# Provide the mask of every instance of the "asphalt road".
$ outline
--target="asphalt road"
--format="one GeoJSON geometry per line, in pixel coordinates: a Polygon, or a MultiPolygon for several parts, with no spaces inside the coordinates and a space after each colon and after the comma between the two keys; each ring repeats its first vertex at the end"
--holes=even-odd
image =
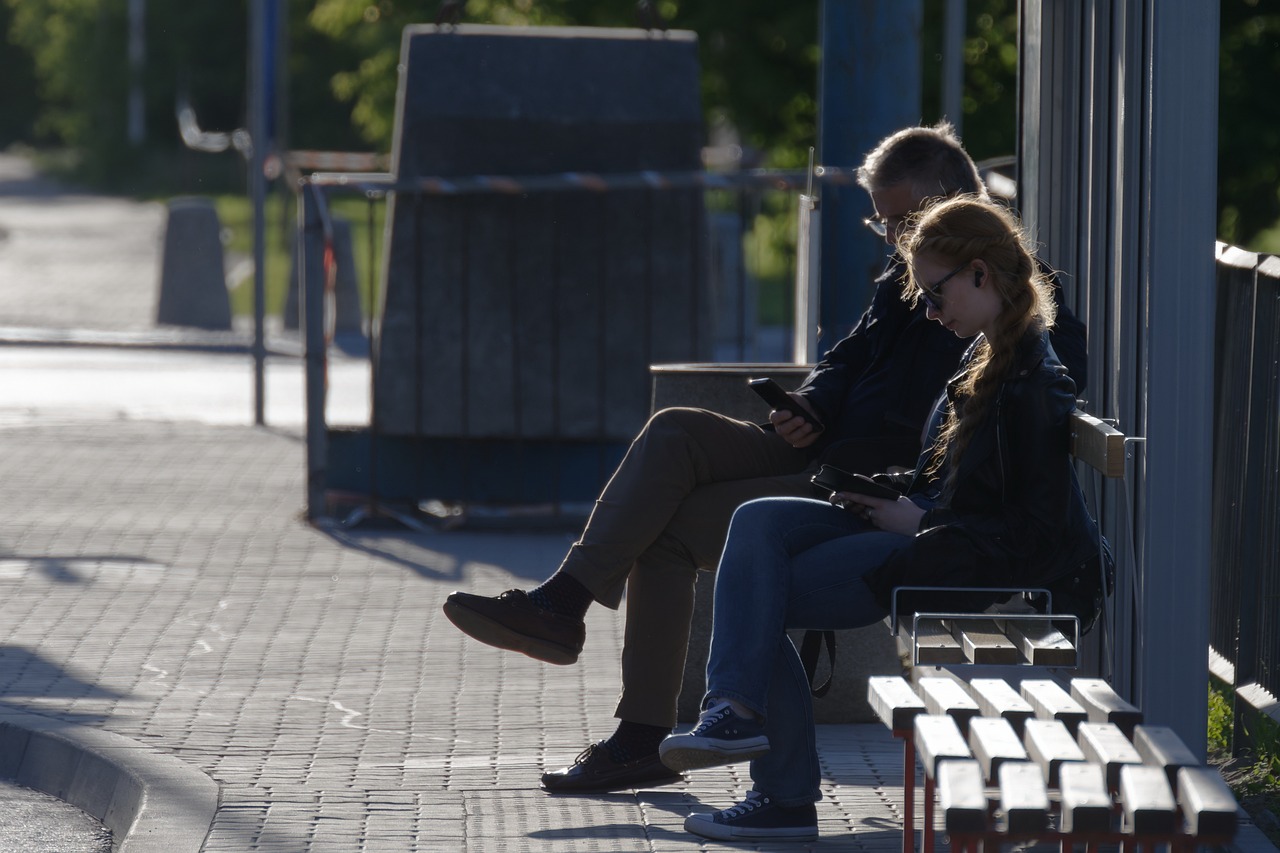
{"type": "Polygon", "coordinates": [[[111,833],[98,821],[76,808],[48,795],[19,786],[11,781],[0,778],[0,850],[4,853],[110,853],[112,846],[111,833]]]}

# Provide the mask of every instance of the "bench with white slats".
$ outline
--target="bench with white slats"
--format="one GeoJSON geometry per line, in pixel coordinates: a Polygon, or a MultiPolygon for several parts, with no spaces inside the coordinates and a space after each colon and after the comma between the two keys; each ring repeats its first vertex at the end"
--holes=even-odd
{"type": "Polygon", "coordinates": [[[1008,720],[1015,731],[1022,733],[1026,721],[1035,717],[1035,708],[1003,679],[993,678],[974,678],[969,681],[969,690],[977,701],[983,717],[1000,717],[1008,720]]]}
{"type": "Polygon", "coordinates": [[[1064,764],[1085,762],[1085,757],[1076,740],[1061,721],[1050,719],[1034,719],[1027,721],[1024,727],[1024,743],[1029,759],[1037,764],[1049,788],[1057,790],[1060,786],[1061,769],[1064,764]]]}
{"type": "Polygon", "coordinates": [[[962,734],[967,734],[969,721],[981,713],[978,702],[972,697],[962,684],[954,679],[945,677],[922,677],[917,682],[916,686],[920,693],[929,714],[950,716],[955,721],[962,734]]]}
{"type": "Polygon", "coordinates": [[[1142,760],[1137,750],[1118,727],[1110,723],[1097,723],[1087,722],[1080,724],[1077,730],[1078,741],[1087,761],[1103,768],[1107,786],[1110,791],[1118,790],[1122,766],[1142,764],[1142,760]]]}
{"type": "Polygon", "coordinates": [[[1020,685],[1021,695],[1032,707],[1035,717],[1042,719],[1054,719],[1063,723],[1073,735],[1079,723],[1086,721],[1088,717],[1086,710],[1053,680],[1045,679],[1023,680],[1020,685]]]}
{"type": "MultiPolygon", "coordinates": [[[[932,851],[935,809],[953,850],[977,853],[1005,844],[1060,843],[1065,851],[1075,844],[1140,846],[1164,843],[1176,850],[1229,843],[1237,828],[1237,805],[1232,793],[1216,769],[1203,766],[1170,728],[1143,724],[1141,712],[1099,679],[1074,679],[1067,691],[1051,683],[1023,682],[1020,694],[999,679],[975,679],[973,684],[934,678],[914,690],[903,678],[871,678],[868,693],[880,719],[904,742],[904,753],[919,761],[924,771],[924,852],[932,851]]],[[[915,765],[904,759],[905,814],[911,815],[915,765]]],[[[903,851],[915,851],[914,828],[910,819],[903,822],[903,851]]]]}
{"type": "Polygon", "coordinates": [[[1008,721],[1002,718],[992,718],[980,717],[970,721],[968,741],[971,752],[978,761],[988,782],[994,782],[997,778],[1002,764],[1013,762],[1026,762],[1028,758],[1027,752],[1020,739],[1008,721]]]}
{"type": "Polygon", "coordinates": [[[1105,680],[1092,678],[1074,678],[1070,682],[1071,695],[1085,710],[1090,721],[1112,723],[1121,729],[1127,736],[1132,737],[1135,726],[1143,721],[1143,715],[1140,710],[1117,695],[1105,680]]]}

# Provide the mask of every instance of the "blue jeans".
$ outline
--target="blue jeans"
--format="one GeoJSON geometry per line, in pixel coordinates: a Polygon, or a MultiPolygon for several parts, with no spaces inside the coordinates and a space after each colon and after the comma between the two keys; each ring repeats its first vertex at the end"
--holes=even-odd
{"type": "Polygon", "coordinates": [[[816,500],[797,498],[768,498],[746,502],[735,512],[716,579],[713,630],[707,669],[707,697],[732,698],[763,716],[771,748],[765,756],[751,763],[751,777],[757,789],[782,805],[807,804],[821,799],[811,693],[798,654],[784,631],[791,628],[842,629],[868,626],[886,617],[862,578],[911,541],[909,536],[879,530],[853,513],[816,500]]]}

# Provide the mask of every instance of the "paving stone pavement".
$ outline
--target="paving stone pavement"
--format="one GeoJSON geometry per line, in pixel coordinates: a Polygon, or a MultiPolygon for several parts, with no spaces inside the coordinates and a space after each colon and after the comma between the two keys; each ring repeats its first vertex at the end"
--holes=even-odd
{"type": "MultiPolygon", "coordinates": [[[[0,429],[0,477],[12,499],[0,527],[0,698],[26,711],[116,732],[201,769],[220,786],[220,802],[205,851],[697,850],[702,846],[680,826],[691,809],[731,804],[750,786],[742,768],[696,772],[679,786],[601,797],[549,797],[535,785],[542,768],[568,763],[582,746],[612,731],[621,620],[600,607],[589,615],[587,650],[577,667],[553,667],[477,645],[452,628],[439,611],[445,594],[456,588],[495,592],[540,576],[555,566],[571,538],[565,533],[364,531],[303,522],[303,456],[299,436],[277,431],[184,423],[130,422],[0,429]]],[[[827,726],[821,734],[825,776],[821,842],[793,849],[889,851],[899,846],[900,749],[879,726],[827,726]]]]}

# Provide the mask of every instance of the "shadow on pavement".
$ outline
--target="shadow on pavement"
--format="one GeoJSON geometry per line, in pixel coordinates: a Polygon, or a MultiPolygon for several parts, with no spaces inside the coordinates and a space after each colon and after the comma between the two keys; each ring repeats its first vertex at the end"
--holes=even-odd
{"type": "MultiPolygon", "coordinates": [[[[14,699],[54,697],[103,698],[117,699],[122,698],[122,694],[82,680],[70,674],[64,669],[50,663],[38,654],[22,646],[0,645],[0,700],[15,707],[23,707],[14,699]]],[[[107,718],[99,715],[71,715],[81,719],[103,720],[107,718]]],[[[56,715],[61,719],[69,715],[60,710],[56,715]]],[[[26,708],[35,711],[41,710],[36,708],[26,708]]]]}
{"type": "Polygon", "coordinates": [[[335,523],[327,523],[316,528],[338,545],[393,563],[429,580],[463,581],[468,575],[468,569],[481,566],[498,566],[515,578],[542,581],[556,569],[574,538],[565,532],[469,531],[408,532],[401,528],[393,530],[370,528],[346,529],[335,523]]]}

